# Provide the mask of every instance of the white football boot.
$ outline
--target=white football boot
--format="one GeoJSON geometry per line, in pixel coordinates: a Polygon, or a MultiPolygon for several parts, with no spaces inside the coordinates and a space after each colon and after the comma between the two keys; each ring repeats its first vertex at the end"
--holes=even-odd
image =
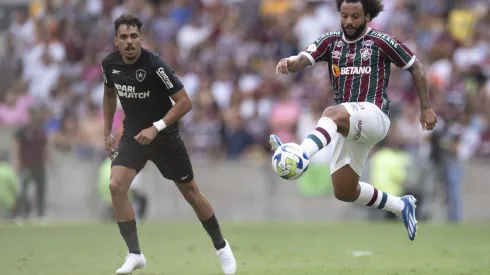
{"type": "Polygon", "coordinates": [[[127,255],[124,263],[116,272],[117,275],[127,275],[132,274],[133,271],[137,269],[141,269],[146,267],[146,259],[143,254],[138,254],[128,253],[128,255],[127,255]]]}
{"type": "Polygon", "coordinates": [[[221,249],[217,250],[216,253],[218,257],[224,274],[235,274],[236,270],[236,261],[230,246],[228,242],[225,240],[226,246],[221,249]]]}

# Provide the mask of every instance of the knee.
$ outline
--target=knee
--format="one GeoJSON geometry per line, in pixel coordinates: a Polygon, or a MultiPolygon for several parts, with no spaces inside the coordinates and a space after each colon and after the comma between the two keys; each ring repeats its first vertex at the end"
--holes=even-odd
{"type": "Polygon", "coordinates": [[[346,202],[353,202],[357,200],[358,196],[358,187],[357,189],[358,184],[339,184],[335,185],[334,183],[334,194],[335,198],[341,201],[346,202]]]}
{"type": "Polygon", "coordinates": [[[200,195],[200,193],[196,186],[192,184],[185,184],[185,186],[182,186],[180,189],[182,194],[186,201],[190,203],[192,206],[197,201],[200,195]]]}
{"type": "Polygon", "coordinates": [[[127,195],[128,190],[129,188],[129,184],[124,184],[123,181],[115,178],[112,178],[110,182],[109,188],[112,196],[114,197],[115,196],[127,195]]]}
{"type": "Polygon", "coordinates": [[[345,126],[349,125],[349,118],[350,116],[346,109],[342,106],[340,105],[338,106],[332,106],[325,109],[323,113],[323,117],[327,117],[331,119],[336,125],[341,126],[345,126]]]}

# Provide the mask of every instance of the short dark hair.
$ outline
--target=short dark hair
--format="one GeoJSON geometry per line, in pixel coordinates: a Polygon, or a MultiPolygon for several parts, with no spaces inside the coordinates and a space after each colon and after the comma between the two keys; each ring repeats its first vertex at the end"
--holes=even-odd
{"type": "Polygon", "coordinates": [[[384,5],[382,0],[336,0],[337,8],[337,9],[340,13],[341,6],[343,2],[350,3],[355,3],[360,2],[363,6],[364,11],[366,15],[370,13],[371,20],[378,16],[380,12],[384,10],[384,5]]]}
{"type": "Polygon", "coordinates": [[[143,25],[142,21],[137,17],[131,14],[123,14],[115,20],[114,24],[115,30],[115,34],[117,35],[119,28],[121,25],[125,25],[130,26],[137,27],[138,31],[140,32],[143,25]]]}

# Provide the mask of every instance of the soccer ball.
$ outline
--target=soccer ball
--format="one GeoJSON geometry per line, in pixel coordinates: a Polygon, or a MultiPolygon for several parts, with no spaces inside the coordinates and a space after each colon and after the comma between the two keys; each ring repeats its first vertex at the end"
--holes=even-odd
{"type": "Polygon", "coordinates": [[[292,143],[286,143],[277,148],[272,158],[272,165],[274,170],[281,178],[289,180],[293,180],[297,179],[301,177],[303,173],[307,171],[309,163],[309,160],[306,154],[303,150],[299,145],[292,143]]]}

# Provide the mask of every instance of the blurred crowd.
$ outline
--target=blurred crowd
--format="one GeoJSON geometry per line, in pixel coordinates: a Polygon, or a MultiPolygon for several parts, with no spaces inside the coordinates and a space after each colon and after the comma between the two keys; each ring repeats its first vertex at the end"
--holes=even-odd
{"type": "MultiPolygon", "coordinates": [[[[47,141],[59,151],[76,153],[82,158],[103,158],[103,122],[102,107],[103,87],[100,62],[114,47],[114,19],[126,12],[138,15],[143,21],[144,46],[162,55],[183,82],[193,102],[194,108],[181,122],[182,134],[192,157],[203,159],[268,158],[268,136],[272,131],[285,141],[301,141],[313,128],[325,107],[334,104],[327,73],[327,66],[320,64],[294,75],[276,76],[275,67],[280,58],[297,54],[324,32],[339,30],[340,22],[334,1],[278,0],[44,0],[31,2],[27,7],[18,9],[4,37],[4,55],[0,64],[0,124],[14,126],[25,125],[33,115],[43,115],[47,141]]],[[[490,12],[487,1],[467,0],[384,0],[386,10],[369,25],[375,29],[387,32],[407,44],[423,63],[428,76],[433,107],[439,116],[438,128],[431,133],[423,132],[418,120],[419,108],[417,95],[408,72],[394,68],[387,93],[392,101],[392,132],[373,154],[386,149],[402,152],[425,167],[430,164],[441,169],[443,177],[448,180],[456,167],[469,158],[488,158],[490,154],[490,79],[490,12]]],[[[113,128],[119,134],[124,113],[118,108],[113,128]]],[[[319,154],[314,163],[328,163],[328,154],[319,154]]]]}

